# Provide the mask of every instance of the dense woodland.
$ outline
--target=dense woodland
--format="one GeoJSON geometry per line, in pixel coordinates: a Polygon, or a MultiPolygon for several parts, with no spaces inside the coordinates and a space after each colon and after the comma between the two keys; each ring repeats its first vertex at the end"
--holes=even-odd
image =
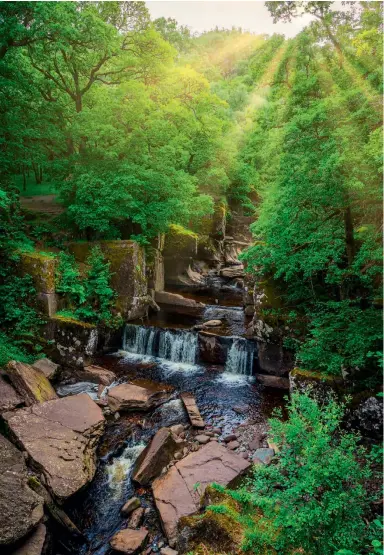
{"type": "MultiPolygon", "coordinates": [[[[64,247],[68,240],[134,239],[146,247],[173,223],[196,232],[202,216],[211,213],[219,202],[252,218],[253,245],[241,255],[253,281],[272,281],[279,301],[268,315],[289,331],[284,343],[299,366],[352,380],[357,388],[375,388],[381,380],[382,356],[381,242],[382,170],[382,2],[348,2],[339,12],[329,2],[266,2],[273,19],[288,22],[304,11],[314,15],[314,21],[294,38],[250,34],[240,29],[215,29],[197,36],[170,18],[152,21],[143,2],[2,2],[0,16],[0,365],[12,359],[29,361],[45,349],[38,332],[44,320],[31,302],[34,291],[30,277],[15,274],[19,251],[52,248],[60,259],[60,289],[70,298],[81,320],[116,325],[112,309],[114,296],[107,267],[97,249],[92,254],[87,275],[83,277],[64,247]],[[30,218],[20,207],[20,196],[54,194],[65,211],[49,221],[30,218]]],[[[338,433],[344,409],[332,404],[321,415],[315,402],[305,399],[293,399],[289,424],[274,423],[276,437],[284,437],[310,452],[310,464],[285,452],[279,464],[256,476],[251,489],[232,493],[236,501],[247,507],[238,520],[249,529],[245,549],[257,553],[363,554],[383,552],[377,537],[380,524],[368,507],[372,498],[360,481],[373,477],[367,464],[363,472],[356,461],[357,437],[338,433]],[[259,529],[248,513],[254,506],[263,507],[268,523],[259,529]],[[276,518],[269,514],[277,496],[286,508],[276,518]],[[315,483],[321,503],[307,503],[306,496],[315,483]],[[314,463],[327,452],[327,472],[314,463]],[[343,496],[343,475],[349,475],[348,495],[343,496]],[[270,487],[282,478],[280,491],[270,487]]]]}

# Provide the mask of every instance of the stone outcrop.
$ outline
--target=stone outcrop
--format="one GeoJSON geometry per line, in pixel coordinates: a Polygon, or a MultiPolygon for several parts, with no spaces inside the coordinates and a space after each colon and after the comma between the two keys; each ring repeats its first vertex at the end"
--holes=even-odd
{"type": "Polygon", "coordinates": [[[156,505],[159,512],[163,528],[172,547],[177,539],[177,526],[180,518],[191,515],[200,509],[201,497],[208,485],[213,482],[226,486],[230,486],[250,467],[250,463],[216,442],[211,442],[192,453],[174,465],[165,475],[161,476],[154,481],[152,487],[156,505]]]}
{"type": "Polygon", "coordinates": [[[32,367],[40,371],[45,375],[47,379],[52,380],[57,378],[60,370],[60,366],[47,358],[42,358],[33,363],[32,367]]]}
{"type": "Polygon", "coordinates": [[[205,428],[205,423],[201,415],[196,403],[195,399],[193,395],[189,393],[182,393],[181,398],[189,417],[192,426],[199,428],[205,428]]]}
{"type": "Polygon", "coordinates": [[[218,274],[222,277],[230,279],[239,278],[243,278],[244,276],[244,268],[242,264],[238,264],[233,266],[221,268],[218,274]]]}
{"type": "Polygon", "coordinates": [[[95,245],[99,246],[110,265],[112,288],[117,292],[116,308],[126,320],[145,316],[148,311],[148,307],[152,300],[148,293],[145,254],[144,249],[137,242],[129,240],[115,240],[109,241],[70,243],[69,248],[74,255],[77,261],[84,262],[95,245]]]}
{"type": "Polygon", "coordinates": [[[164,427],[157,432],[149,444],[140,455],[135,464],[133,472],[132,479],[142,485],[147,485],[155,478],[160,475],[162,471],[172,460],[176,451],[180,449],[180,445],[174,439],[170,429],[164,427]]]}
{"type": "Polygon", "coordinates": [[[46,527],[44,524],[40,523],[37,527],[27,538],[23,545],[12,551],[11,555],[41,555],[43,551],[46,535],[46,527]]]}
{"type": "Polygon", "coordinates": [[[24,275],[28,274],[32,277],[33,283],[37,293],[37,300],[41,311],[45,314],[50,317],[54,315],[57,309],[57,297],[55,291],[55,275],[57,260],[54,255],[44,254],[36,252],[26,252],[20,253],[20,259],[19,264],[21,273],[24,275]]]}
{"type": "Polygon", "coordinates": [[[121,531],[114,535],[110,541],[110,545],[116,552],[128,555],[132,555],[136,553],[140,550],[144,548],[148,538],[148,530],[145,528],[141,528],[138,530],[126,529],[121,531]]]}
{"type": "Polygon", "coordinates": [[[201,331],[198,335],[199,357],[202,361],[213,364],[222,364],[224,365],[227,359],[228,350],[232,342],[232,338],[228,338],[206,331],[201,331]]]}
{"type": "Polygon", "coordinates": [[[37,403],[42,403],[46,401],[52,400],[57,398],[56,392],[42,371],[27,364],[16,361],[10,361],[7,366],[7,372],[10,379],[15,388],[24,401],[27,406],[37,403]]]}
{"type": "Polygon", "coordinates": [[[130,411],[134,410],[145,411],[157,406],[163,402],[168,398],[168,392],[156,384],[152,384],[145,387],[131,383],[124,383],[111,388],[108,392],[108,404],[112,411],[130,411]]]}
{"type": "Polygon", "coordinates": [[[43,518],[43,499],[28,487],[27,480],[27,471],[22,453],[4,437],[0,434],[0,546],[13,544],[21,540],[35,528],[43,518]]]}
{"type": "Polygon", "coordinates": [[[307,393],[309,390],[317,399],[322,400],[330,395],[334,395],[343,390],[343,382],[342,378],[318,372],[298,368],[294,368],[289,375],[290,392],[295,391],[301,393],[307,393]]]}
{"type": "Polygon", "coordinates": [[[20,395],[19,395],[9,381],[8,376],[4,375],[0,375],[0,413],[11,410],[24,404],[24,402],[20,395]]]}
{"type": "Polygon", "coordinates": [[[27,453],[33,467],[44,476],[44,480],[47,486],[57,500],[63,501],[72,495],[88,483],[93,478],[96,468],[95,448],[104,428],[104,418],[101,410],[87,394],[80,394],[35,405],[9,413],[3,415],[16,441],[27,453]]]}
{"type": "Polygon", "coordinates": [[[56,315],[47,322],[45,334],[47,339],[51,342],[50,353],[52,358],[66,366],[75,366],[81,368],[91,363],[91,358],[97,351],[99,338],[99,334],[96,326],[67,317],[56,315]]]}

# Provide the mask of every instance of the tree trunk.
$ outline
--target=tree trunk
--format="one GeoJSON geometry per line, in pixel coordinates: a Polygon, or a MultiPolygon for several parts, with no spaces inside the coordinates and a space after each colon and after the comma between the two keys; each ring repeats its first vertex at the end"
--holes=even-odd
{"type": "Polygon", "coordinates": [[[82,111],[82,97],[83,96],[79,95],[77,96],[76,97],[75,104],[76,108],[76,112],[78,113],[82,111]]]}
{"type": "Polygon", "coordinates": [[[346,250],[348,263],[350,267],[353,262],[355,254],[355,245],[353,225],[353,220],[351,208],[347,207],[344,213],[345,235],[346,250]]]}

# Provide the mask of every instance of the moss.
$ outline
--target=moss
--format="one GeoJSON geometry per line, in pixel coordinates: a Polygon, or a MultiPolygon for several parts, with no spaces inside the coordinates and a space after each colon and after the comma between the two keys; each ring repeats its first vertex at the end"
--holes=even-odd
{"type": "Polygon", "coordinates": [[[331,385],[336,383],[341,380],[333,376],[323,373],[299,368],[295,367],[291,372],[291,376],[295,378],[302,378],[306,380],[321,382],[325,382],[331,385]]]}
{"type": "Polygon", "coordinates": [[[54,255],[53,255],[35,251],[33,252],[20,252],[20,268],[23,275],[27,274],[31,276],[35,287],[38,293],[51,293],[55,292],[55,274],[57,261],[54,255]]]}
{"type": "Polygon", "coordinates": [[[171,224],[169,227],[169,233],[172,234],[191,237],[191,238],[198,239],[198,234],[180,225],[176,224],[171,224]]]}
{"type": "Polygon", "coordinates": [[[49,381],[44,375],[37,372],[34,375],[34,381],[32,385],[31,383],[31,388],[34,396],[37,401],[41,403],[53,398],[55,393],[49,381]]]}
{"type": "Polygon", "coordinates": [[[95,327],[94,325],[89,323],[78,320],[71,316],[58,313],[57,313],[50,319],[53,321],[58,321],[59,323],[63,323],[72,325],[76,325],[87,329],[94,329],[95,327]]]}

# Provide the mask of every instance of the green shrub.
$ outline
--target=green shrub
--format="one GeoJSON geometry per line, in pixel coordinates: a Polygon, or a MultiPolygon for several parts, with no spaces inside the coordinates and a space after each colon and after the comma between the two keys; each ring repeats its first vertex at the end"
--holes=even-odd
{"type": "Polygon", "coordinates": [[[288,405],[289,418],[286,422],[276,417],[270,420],[272,440],[281,448],[271,466],[255,466],[253,475],[244,487],[230,494],[243,505],[243,516],[248,528],[243,549],[256,553],[293,553],[296,549],[307,554],[332,555],[342,549],[358,552],[367,545],[371,532],[364,519],[370,499],[364,483],[372,474],[367,462],[365,450],[358,445],[359,437],[353,433],[344,432],[341,428],[345,407],[330,398],[321,405],[309,396],[294,393],[288,405]],[[252,516],[261,511],[256,521],[252,516]]]}
{"type": "Polygon", "coordinates": [[[97,246],[91,250],[91,254],[87,257],[86,262],[87,270],[84,277],[81,276],[80,270],[73,256],[67,253],[62,252],[59,256],[59,263],[57,273],[57,291],[63,295],[66,301],[67,308],[74,318],[88,322],[95,323],[103,323],[112,326],[115,324],[113,316],[111,311],[116,294],[110,284],[111,277],[110,268],[110,264],[105,259],[100,248],[97,246]]]}

